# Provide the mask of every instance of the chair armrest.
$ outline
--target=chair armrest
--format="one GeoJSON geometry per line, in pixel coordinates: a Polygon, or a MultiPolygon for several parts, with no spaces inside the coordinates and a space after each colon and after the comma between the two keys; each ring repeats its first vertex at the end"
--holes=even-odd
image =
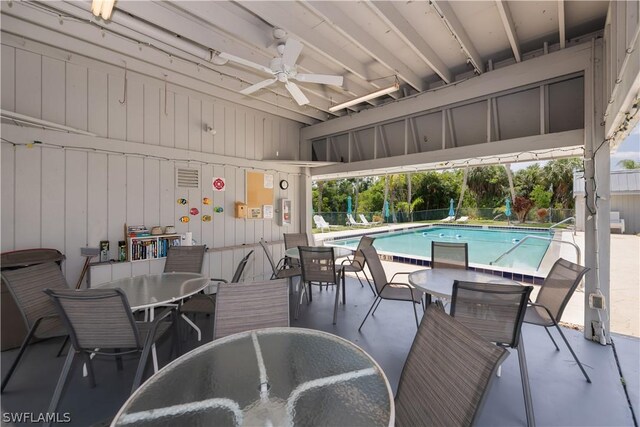
{"type": "Polygon", "coordinates": [[[557,322],[557,321],[550,311],[547,307],[541,304],[530,302],[529,301],[528,305],[534,307],[539,307],[544,309],[548,315],[550,319],[552,319],[557,322]]]}
{"type": "Polygon", "coordinates": [[[157,328],[161,321],[163,320],[171,314],[177,311],[175,307],[168,307],[163,312],[156,316],[148,333],[147,337],[145,337],[145,346],[148,340],[155,341],[155,336],[157,328]]]}
{"type": "Polygon", "coordinates": [[[210,281],[219,282],[228,283],[228,281],[224,279],[218,278],[210,278],[210,281]]]}
{"type": "Polygon", "coordinates": [[[391,282],[393,282],[394,278],[398,275],[408,275],[412,273],[410,272],[398,272],[394,274],[391,279],[391,282]]]}

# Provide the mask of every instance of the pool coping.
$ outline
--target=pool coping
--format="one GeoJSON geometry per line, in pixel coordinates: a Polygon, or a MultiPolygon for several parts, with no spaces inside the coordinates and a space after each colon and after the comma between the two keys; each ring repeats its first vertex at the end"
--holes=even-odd
{"type": "MultiPolygon", "coordinates": [[[[552,256],[550,249],[553,243],[558,240],[562,233],[557,233],[558,230],[551,230],[534,227],[502,226],[442,223],[420,224],[413,224],[404,227],[400,227],[390,230],[382,230],[376,231],[369,229],[363,229],[361,233],[350,234],[349,236],[343,236],[329,237],[323,240],[323,245],[332,246],[331,243],[337,240],[350,239],[365,236],[365,235],[372,236],[407,231],[417,228],[445,228],[449,227],[477,229],[482,229],[532,231],[539,233],[546,230],[550,232],[552,239],[543,256],[537,270],[533,271],[519,272],[507,267],[470,263],[468,269],[472,271],[489,274],[528,284],[542,285],[546,275],[541,270],[542,266],[547,265],[548,257],[552,256]]],[[[392,253],[382,252],[378,252],[382,261],[390,261],[418,266],[431,267],[431,262],[430,258],[413,256],[399,256],[392,253]]]]}

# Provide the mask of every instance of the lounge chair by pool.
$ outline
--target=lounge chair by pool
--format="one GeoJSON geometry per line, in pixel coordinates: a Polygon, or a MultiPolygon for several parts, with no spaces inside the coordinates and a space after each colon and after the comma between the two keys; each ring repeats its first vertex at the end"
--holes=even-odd
{"type": "Polygon", "coordinates": [[[381,221],[373,221],[369,222],[366,217],[362,214],[359,214],[359,218],[360,218],[362,224],[369,226],[380,225],[381,223],[381,221]]]}
{"type": "Polygon", "coordinates": [[[455,216],[449,216],[445,218],[441,220],[439,221],[441,222],[453,222],[455,220],[455,216]]]}
{"type": "Polygon", "coordinates": [[[463,216],[459,218],[454,222],[459,223],[464,223],[468,222],[469,218],[468,216],[463,216]]]}
{"type": "Polygon", "coordinates": [[[321,229],[321,233],[322,231],[323,233],[325,228],[329,230],[333,227],[338,227],[340,226],[328,224],[324,218],[320,215],[314,215],[313,219],[316,226],[316,227],[321,229]]]}
{"type": "Polygon", "coordinates": [[[362,226],[360,227],[370,226],[370,224],[358,223],[354,218],[352,214],[347,214],[347,221],[346,225],[349,226],[362,226]]]}

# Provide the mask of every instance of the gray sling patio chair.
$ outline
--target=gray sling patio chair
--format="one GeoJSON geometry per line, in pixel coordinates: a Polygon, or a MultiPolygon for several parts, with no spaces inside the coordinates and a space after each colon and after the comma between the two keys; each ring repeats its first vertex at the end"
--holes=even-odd
{"type": "Polygon", "coordinates": [[[431,268],[451,268],[468,269],[468,243],[446,242],[442,242],[432,241],[431,248],[431,268]]]}
{"type": "Polygon", "coordinates": [[[271,251],[267,246],[266,242],[262,237],[259,242],[265,253],[272,269],[271,279],[287,279],[289,284],[290,293],[292,293],[293,285],[293,277],[301,276],[301,267],[291,267],[286,264],[286,257],[280,259],[277,265],[274,260],[271,251]]]}
{"type": "MultiPolygon", "coordinates": [[[[285,249],[284,250],[301,246],[309,246],[309,241],[308,237],[306,233],[283,233],[285,249]]],[[[298,259],[294,259],[287,257],[286,262],[290,267],[300,267],[300,263],[298,259]]]]}
{"type": "MultiPolygon", "coordinates": [[[[362,249],[373,245],[375,238],[367,236],[362,236],[353,257],[342,262],[341,266],[344,273],[351,272],[355,273],[362,287],[365,287],[358,273],[362,272],[374,296],[377,295],[365,270],[366,261],[362,253],[362,249]]],[[[344,281],[344,274],[343,279],[344,281]]]]}
{"type": "Polygon", "coordinates": [[[168,250],[164,270],[165,273],[173,272],[190,273],[194,273],[201,274],[203,262],[206,249],[206,245],[201,245],[199,246],[170,246],[168,250]]]}
{"type": "Polygon", "coordinates": [[[582,372],[587,382],[592,383],[584,368],[565,336],[558,324],[561,319],[564,310],[572,295],[589,269],[561,258],[555,262],[543,283],[534,303],[530,303],[526,311],[524,319],[524,323],[543,326],[558,352],[559,349],[548,328],[552,326],[556,328],[582,372]]]}
{"type": "MultiPolygon", "coordinates": [[[[317,285],[321,286],[336,285],[336,293],[334,307],[333,324],[336,324],[337,318],[337,308],[339,300],[340,288],[340,276],[341,270],[336,268],[333,248],[325,246],[319,247],[299,247],[300,261],[302,269],[302,274],[300,290],[296,307],[295,319],[297,319],[302,300],[303,294],[307,293],[310,301],[312,301],[312,294],[311,285],[317,285]]],[[[343,282],[343,296],[345,290],[343,282]]]]}
{"type": "Polygon", "coordinates": [[[48,262],[18,269],[2,271],[2,281],[6,286],[14,299],[26,326],[28,332],[16,357],[2,381],[1,390],[4,390],[25,352],[27,347],[33,338],[42,339],[66,336],[68,333],[62,322],[54,305],[48,296],[43,292],[45,288],[70,289],[57,262],[48,262]]]}
{"type": "Polygon", "coordinates": [[[383,299],[389,300],[406,301],[412,303],[416,324],[419,328],[419,323],[416,308],[416,304],[423,304],[422,298],[423,292],[406,283],[394,282],[395,277],[398,275],[410,274],[407,272],[400,272],[393,275],[389,282],[375,247],[370,246],[362,249],[362,252],[365,258],[373,279],[377,294],[371,306],[358,330],[360,331],[370,314],[374,314],[383,299]]]}
{"type": "Polygon", "coordinates": [[[521,334],[521,328],[529,296],[534,287],[515,285],[454,281],[450,314],[457,320],[489,341],[503,347],[509,347],[517,350],[526,411],[527,425],[533,427],[535,422],[524,347],[521,334]]]}
{"type": "Polygon", "coordinates": [[[148,357],[153,344],[172,324],[164,320],[175,310],[171,308],[167,308],[151,322],[135,322],[127,298],[122,289],[115,289],[96,289],[74,290],[48,289],[43,291],[49,296],[56,307],[69,333],[72,345],[65,361],[49,407],[49,413],[55,413],[76,356],[80,358],[86,365],[91,387],[96,385],[90,354],[116,357],[118,368],[122,369],[121,356],[137,353],[141,354],[131,391],[135,391],[141,383],[148,357]]]}
{"type": "Polygon", "coordinates": [[[408,426],[471,426],[476,419],[497,369],[508,354],[506,350],[490,343],[434,305],[430,305],[426,311],[412,345],[402,371],[395,400],[395,425],[399,427],[408,426]]]}
{"type": "Polygon", "coordinates": [[[214,339],[220,338],[237,333],[256,329],[272,327],[289,327],[289,299],[287,283],[284,279],[258,282],[220,284],[218,288],[214,327],[214,339]]]}

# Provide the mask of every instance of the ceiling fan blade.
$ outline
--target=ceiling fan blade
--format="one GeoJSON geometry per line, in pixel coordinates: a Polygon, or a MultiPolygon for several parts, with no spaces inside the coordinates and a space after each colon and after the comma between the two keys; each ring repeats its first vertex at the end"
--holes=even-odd
{"type": "Polygon", "coordinates": [[[343,82],[343,77],[334,75],[314,74],[297,74],[295,77],[296,80],[303,82],[315,83],[332,85],[337,86],[342,86],[343,82]]]}
{"type": "Polygon", "coordinates": [[[241,94],[248,95],[257,91],[276,82],[278,78],[273,78],[275,79],[269,79],[259,82],[244,89],[240,91],[241,94]]]}
{"type": "Polygon", "coordinates": [[[221,58],[226,59],[239,64],[252,68],[262,71],[269,74],[274,74],[272,70],[265,66],[256,63],[236,56],[225,52],[222,52],[217,55],[221,58]]]}
{"type": "Polygon", "coordinates": [[[309,99],[305,96],[301,90],[296,84],[289,81],[288,80],[285,84],[286,89],[287,89],[292,96],[299,105],[305,105],[309,103],[309,99]]]}
{"type": "Polygon", "coordinates": [[[302,43],[295,39],[289,38],[286,42],[283,53],[282,57],[284,66],[291,68],[295,65],[298,58],[303,48],[302,43]]]}

